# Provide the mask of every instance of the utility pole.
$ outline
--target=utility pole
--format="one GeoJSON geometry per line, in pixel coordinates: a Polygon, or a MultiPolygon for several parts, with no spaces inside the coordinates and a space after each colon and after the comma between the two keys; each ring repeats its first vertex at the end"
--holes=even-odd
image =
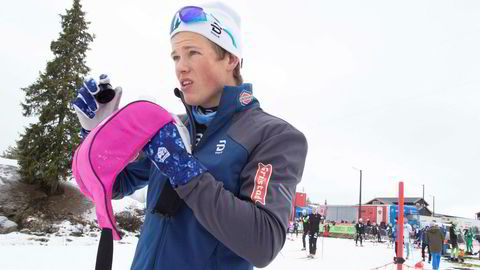
{"type": "Polygon", "coordinates": [[[433,196],[433,217],[435,217],[435,196],[433,196]]]}
{"type": "Polygon", "coordinates": [[[359,205],[358,216],[359,220],[361,218],[361,214],[362,200],[362,170],[358,170],[360,171],[360,182],[359,199],[359,205]]]}
{"type": "Polygon", "coordinates": [[[423,183],[422,185],[422,197],[423,201],[425,201],[424,197],[425,193],[424,190],[425,192],[425,188],[423,183]]]}
{"type": "Polygon", "coordinates": [[[358,219],[362,218],[361,217],[361,213],[362,199],[362,170],[360,169],[358,169],[354,167],[351,167],[354,169],[359,171],[360,173],[360,179],[359,196],[359,204],[358,215],[358,219]]]}
{"type": "Polygon", "coordinates": [[[435,217],[435,196],[433,195],[428,194],[428,196],[432,197],[433,199],[433,208],[432,217],[435,217]]]}

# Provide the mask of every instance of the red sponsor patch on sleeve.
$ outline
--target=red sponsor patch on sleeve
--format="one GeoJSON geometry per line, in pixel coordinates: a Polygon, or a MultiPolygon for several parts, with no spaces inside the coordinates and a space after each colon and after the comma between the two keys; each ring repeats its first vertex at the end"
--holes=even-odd
{"type": "Polygon", "coordinates": [[[263,163],[258,163],[258,168],[255,177],[254,187],[252,192],[251,194],[251,198],[253,202],[258,202],[264,205],[265,205],[265,201],[267,193],[268,185],[270,178],[272,174],[272,169],[273,169],[271,164],[264,165],[263,163]]]}

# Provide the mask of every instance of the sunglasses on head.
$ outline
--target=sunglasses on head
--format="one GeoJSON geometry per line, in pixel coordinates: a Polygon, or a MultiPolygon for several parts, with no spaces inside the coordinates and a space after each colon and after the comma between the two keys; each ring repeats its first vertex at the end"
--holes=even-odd
{"type": "Polygon", "coordinates": [[[177,13],[180,16],[174,16],[173,21],[172,19],[170,34],[180,25],[180,20],[185,23],[190,24],[190,23],[203,22],[211,21],[213,20],[208,18],[211,17],[217,24],[218,28],[219,27],[228,34],[232,41],[234,47],[237,48],[237,45],[235,39],[232,34],[229,30],[225,28],[220,26],[220,21],[213,16],[214,15],[209,15],[205,12],[203,8],[195,6],[187,6],[180,9],[177,13]]]}

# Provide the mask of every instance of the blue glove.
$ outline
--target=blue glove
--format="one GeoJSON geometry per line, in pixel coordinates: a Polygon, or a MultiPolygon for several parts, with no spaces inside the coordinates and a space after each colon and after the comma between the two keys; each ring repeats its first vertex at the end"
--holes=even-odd
{"type": "Polygon", "coordinates": [[[161,172],[167,176],[173,187],[176,187],[187,184],[191,179],[206,172],[207,170],[200,162],[187,151],[189,145],[187,140],[185,142],[185,135],[182,129],[172,122],[166,125],[158,131],[158,132],[144,148],[143,150],[147,156],[161,172]]]}
{"type": "Polygon", "coordinates": [[[78,91],[77,98],[72,103],[82,127],[81,135],[84,139],[88,133],[113,112],[118,109],[118,108],[122,92],[121,86],[113,89],[110,83],[108,75],[102,74],[98,83],[92,78],[86,79],[82,87],[78,91]]]}

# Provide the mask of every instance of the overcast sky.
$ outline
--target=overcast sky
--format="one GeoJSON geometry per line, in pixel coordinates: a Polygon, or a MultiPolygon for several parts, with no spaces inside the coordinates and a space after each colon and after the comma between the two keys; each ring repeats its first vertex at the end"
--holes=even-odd
{"type": "MultiPolygon", "coordinates": [[[[394,1],[318,0],[276,1],[225,1],[241,14],[244,49],[244,67],[242,71],[245,81],[253,83],[255,96],[259,99],[263,109],[286,120],[305,133],[310,145],[303,179],[298,188],[307,192],[313,201],[331,204],[358,204],[359,173],[353,166],[363,170],[363,203],[375,197],[397,196],[399,181],[405,181],[405,196],[422,196],[422,184],[425,184],[425,199],[431,204],[435,195],[435,212],[470,217],[480,210],[479,194],[480,188],[480,1],[394,1]]],[[[184,108],[171,91],[177,84],[170,55],[169,26],[174,12],[183,5],[202,2],[144,0],[130,1],[102,1],[84,0],[82,4],[90,24],[90,32],[96,35],[87,59],[93,76],[108,72],[114,86],[121,85],[124,90],[122,105],[141,98],[154,98],[158,103],[171,111],[182,112],[184,108]]],[[[0,101],[1,119],[0,152],[13,144],[29,120],[22,117],[20,103],[24,98],[21,88],[33,84],[52,57],[50,43],[61,31],[59,15],[72,5],[72,0],[24,1],[0,0],[0,72],[1,76],[0,101]]]]}

